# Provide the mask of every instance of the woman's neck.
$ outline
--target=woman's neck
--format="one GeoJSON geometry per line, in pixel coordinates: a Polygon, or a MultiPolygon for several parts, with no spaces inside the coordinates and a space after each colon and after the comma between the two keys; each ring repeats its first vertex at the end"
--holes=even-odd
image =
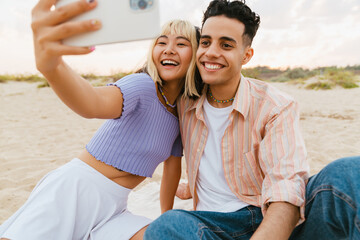
{"type": "Polygon", "coordinates": [[[164,93],[167,100],[168,100],[171,105],[175,104],[177,98],[181,91],[182,86],[178,86],[180,85],[176,82],[166,82],[161,86],[163,93],[164,93]]]}

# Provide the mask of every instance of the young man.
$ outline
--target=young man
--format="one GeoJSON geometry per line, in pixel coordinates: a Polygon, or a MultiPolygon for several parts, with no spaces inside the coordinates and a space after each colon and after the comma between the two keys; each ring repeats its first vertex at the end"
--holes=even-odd
{"type": "Polygon", "coordinates": [[[162,215],[150,225],[145,235],[146,239],[288,239],[297,225],[301,224],[295,231],[292,237],[298,239],[339,239],[351,237],[359,237],[359,207],[359,181],[355,179],[360,169],[360,159],[356,158],[339,161],[331,164],[315,177],[311,178],[307,188],[305,187],[309,177],[309,167],[306,158],[306,151],[299,127],[299,113],[297,104],[292,98],[263,82],[241,76],[242,65],[250,61],[254,53],[251,44],[260,23],[259,17],[241,1],[213,0],[204,15],[202,30],[197,55],[197,65],[205,85],[202,95],[198,100],[184,99],[178,106],[180,124],[189,181],[189,191],[193,197],[195,211],[172,210],[162,215]],[[353,185],[348,187],[343,183],[345,175],[353,185]],[[324,206],[335,210],[320,213],[324,206]],[[337,167],[343,168],[342,176],[337,173],[337,167]],[[305,191],[308,197],[305,215],[305,191]],[[332,215],[340,208],[340,216],[332,215]],[[305,217],[309,218],[303,225],[305,217]],[[321,223],[320,229],[316,228],[321,223]]]}

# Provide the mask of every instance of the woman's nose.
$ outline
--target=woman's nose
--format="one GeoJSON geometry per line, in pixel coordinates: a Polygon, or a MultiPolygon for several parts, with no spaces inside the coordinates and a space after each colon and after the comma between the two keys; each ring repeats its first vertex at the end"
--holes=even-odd
{"type": "Polygon", "coordinates": [[[175,51],[171,45],[168,45],[164,51],[164,54],[175,54],[175,51]]]}

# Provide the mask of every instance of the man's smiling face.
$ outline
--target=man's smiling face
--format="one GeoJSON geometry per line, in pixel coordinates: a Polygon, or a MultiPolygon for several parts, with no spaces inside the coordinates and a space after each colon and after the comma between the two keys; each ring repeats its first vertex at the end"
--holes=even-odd
{"type": "Polygon", "coordinates": [[[250,46],[244,46],[243,39],[243,35],[245,28],[244,24],[239,21],[240,20],[229,18],[221,15],[208,18],[204,24],[202,29],[200,42],[196,57],[199,70],[202,78],[205,83],[212,85],[225,85],[238,82],[241,76],[241,69],[243,64],[247,63],[249,59],[245,61],[247,57],[247,52],[250,48],[250,46]]]}

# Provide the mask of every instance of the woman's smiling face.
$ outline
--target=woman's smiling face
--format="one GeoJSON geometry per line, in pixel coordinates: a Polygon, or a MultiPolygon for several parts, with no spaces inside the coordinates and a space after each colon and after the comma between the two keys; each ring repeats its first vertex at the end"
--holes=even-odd
{"type": "Polygon", "coordinates": [[[188,39],[181,35],[173,34],[167,35],[161,35],[157,40],[153,49],[152,54],[153,60],[157,69],[158,73],[160,77],[163,81],[180,81],[184,79],[191,61],[193,53],[191,43],[188,39]]]}

